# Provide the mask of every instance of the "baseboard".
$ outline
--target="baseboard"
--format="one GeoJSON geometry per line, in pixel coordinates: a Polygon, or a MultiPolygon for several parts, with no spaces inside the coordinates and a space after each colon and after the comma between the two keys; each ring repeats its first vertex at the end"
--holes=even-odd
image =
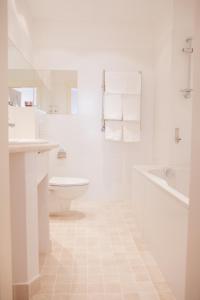
{"type": "Polygon", "coordinates": [[[30,282],[29,283],[25,283],[19,284],[21,283],[15,284],[13,286],[13,300],[28,300],[38,292],[40,288],[40,276],[38,276],[30,282]]]}

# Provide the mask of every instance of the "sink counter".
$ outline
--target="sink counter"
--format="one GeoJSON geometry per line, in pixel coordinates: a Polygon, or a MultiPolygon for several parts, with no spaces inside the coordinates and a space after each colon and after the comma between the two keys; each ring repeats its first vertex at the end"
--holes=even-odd
{"type": "Polygon", "coordinates": [[[9,152],[10,154],[14,153],[27,152],[44,152],[49,151],[53,149],[58,147],[59,146],[58,144],[48,143],[16,143],[17,144],[13,143],[9,144],[9,152]]]}
{"type": "Polygon", "coordinates": [[[9,144],[10,178],[10,188],[11,210],[12,222],[11,226],[12,234],[12,253],[13,275],[13,284],[15,300],[26,300],[30,299],[35,291],[39,289],[40,280],[39,255],[47,253],[51,250],[51,245],[49,233],[48,204],[48,178],[49,152],[58,146],[57,144],[40,142],[36,140],[32,142],[22,141],[13,142],[9,144]]]}

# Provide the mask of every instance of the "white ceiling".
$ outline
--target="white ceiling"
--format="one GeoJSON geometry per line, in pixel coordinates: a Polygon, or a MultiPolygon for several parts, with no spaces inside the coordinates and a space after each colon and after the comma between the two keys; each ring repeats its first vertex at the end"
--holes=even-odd
{"type": "Polygon", "coordinates": [[[171,6],[172,0],[22,0],[28,3],[33,20],[32,30],[34,38],[34,43],[37,48],[44,47],[51,49],[55,47],[59,48],[76,49],[80,49],[84,48],[91,49],[119,49],[125,49],[142,48],[147,49],[152,47],[159,36],[158,29],[165,25],[166,20],[170,19],[171,6]]]}
{"type": "Polygon", "coordinates": [[[144,27],[154,25],[156,20],[162,19],[162,15],[166,12],[166,7],[170,0],[27,0],[32,14],[35,19],[52,20],[63,21],[71,23],[81,22],[85,22],[93,24],[116,24],[129,23],[144,27]]]}

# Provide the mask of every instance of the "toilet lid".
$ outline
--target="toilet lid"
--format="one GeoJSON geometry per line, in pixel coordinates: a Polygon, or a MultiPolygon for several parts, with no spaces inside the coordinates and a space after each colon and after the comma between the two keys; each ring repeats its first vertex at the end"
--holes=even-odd
{"type": "Polygon", "coordinates": [[[54,177],[50,179],[49,184],[51,186],[78,186],[87,185],[89,184],[89,180],[84,178],[79,178],[63,177],[54,177]]]}

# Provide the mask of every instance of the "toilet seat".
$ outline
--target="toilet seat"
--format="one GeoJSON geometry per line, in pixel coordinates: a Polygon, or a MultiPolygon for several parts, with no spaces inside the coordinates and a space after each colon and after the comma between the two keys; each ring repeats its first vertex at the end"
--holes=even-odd
{"type": "Polygon", "coordinates": [[[84,178],[80,178],[66,177],[52,177],[49,182],[49,186],[61,187],[78,186],[84,186],[89,184],[89,180],[84,178]]]}

